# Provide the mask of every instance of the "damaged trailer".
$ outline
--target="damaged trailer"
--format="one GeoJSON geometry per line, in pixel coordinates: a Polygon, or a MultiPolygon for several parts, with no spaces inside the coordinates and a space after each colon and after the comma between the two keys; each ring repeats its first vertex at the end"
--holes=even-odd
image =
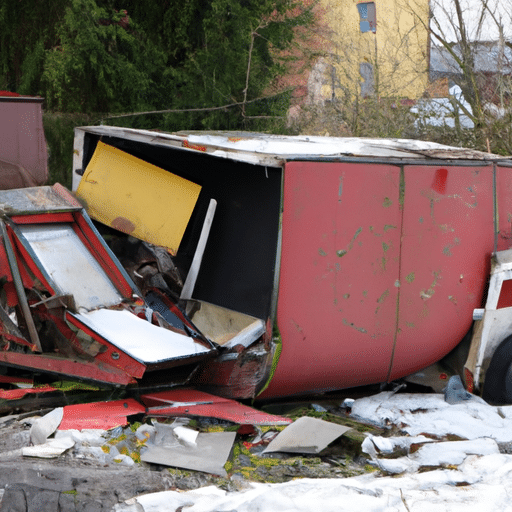
{"type": "Polygon", "coordinates": [[[168,297],[219,350],[218,355],[199,364],[193,382],[220,395],[238,398],[290,396],[393,381],[407,377],[440,387],[448,376],[443,367],[435,365],[464,339],[472,326],[472,311],[483,303],[491,253],[510,248],[512,208],[512,160],[495,155],[412,140],[381,140],[315,137],[286,137],[249,133],[167,133],[102,126],[76,128],[72,187],[114,250],[123,246],[118,237],[121,231],[131,236],[118,255],[142,290],[150,284],[168,297]],[[172,272],[143,272],[147,266],[126,256],[126,245],[144,239],[147,248],[165,248],[172,261],[172,272]],[[224,339],[232,339],[230,346],[221,346],[224,339]]]}
{"type": "MultiPolygon", "coordinates": [[[[167,133],[102,126],[76,128],[73,167],[73,189],[78,200],[69,211],[12,214],[4,207],[6,262],[9,243],[21,264],[18,278],[12,267],[4,268],[4,317],[16,313],[17,324],[4,322],[1,363],[122,385],[137,382],[184,384],[228,398],[273,398],[396,381],[405,377],[435,386],[444,385],[448,372],[436,363],[456,348],[472,326],[473,310],[483,303],[491,253],[510,248],[512,208],[512,161],[495,155],[419,141],[310,137],[285,137],[248,133],[167,133]],[[85,261],[107,273],[86,293],[85,261]],[[32,315],[41,346],[26,322],[32,315]],[[48,217],[66,214],[67,218],[51,222],[48,217]],[[58,257],[48,246],[63,251],[58,257]]],[[[73,197],[58,189],[70,204],[73,197]]],[[[45,210],[39,199],[30,202],[45,210]]]]}

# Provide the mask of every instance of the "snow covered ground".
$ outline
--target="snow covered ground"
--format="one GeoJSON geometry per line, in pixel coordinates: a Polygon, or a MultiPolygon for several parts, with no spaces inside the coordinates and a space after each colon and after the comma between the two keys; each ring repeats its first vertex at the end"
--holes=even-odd
{"type": "Polygon", "coordinates": [[[244,490],[228,493],[213,486],[186,492],[172,491],[137,496],[113,509],[117,512],[199,512],[228,511],[244,512],[359,511],[448,512],[463,511],[512,511],[512,455],[508,454],[512,445],[512,406],[492,407],[476,397],[453,405],[448,404],[440,394],[399,394],[384,392],[374,396],[355,400],[351,413],[354,418],[386,427],[398,427],[399,435],[395,437],[368,437],[363,444],[363,449],[376,466],[382,470],[356,477],[336,479],[300,479],[281,484],[248,483],[244,490]],[[395,458],[385,458],[392,453],[405,454],[395,458]]]}

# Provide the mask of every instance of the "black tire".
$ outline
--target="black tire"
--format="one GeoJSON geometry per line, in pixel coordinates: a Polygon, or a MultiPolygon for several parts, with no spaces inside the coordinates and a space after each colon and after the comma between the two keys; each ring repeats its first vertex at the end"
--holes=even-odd
{"type": "Polygon", "coordinates": [[[484,400],[492,404],[512,404],[512,335],[506,338],[498,347],[494,353],[486,373],[484,383],[482,396],[484,400]]]}

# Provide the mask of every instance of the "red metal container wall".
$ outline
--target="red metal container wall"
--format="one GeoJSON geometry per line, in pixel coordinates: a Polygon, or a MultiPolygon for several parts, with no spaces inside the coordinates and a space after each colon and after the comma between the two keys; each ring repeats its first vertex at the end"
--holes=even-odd
{"type": "MultiPolygon", "coordinates": [[[[438,360],[460,341],[471,325],[473,308],[480,307],[489,268],[489,259],[494,243],[493,220],[493,167],[394,166],[381,164],[293,162],[286,165],[284,186],[283,237],[277,318],[282,340],[282,351],[273,379],[262,397],[349,387],[392,380],[420,369],[438,360]]],[[[510,194],[502,198],[500,208],[512,210],[510,194]]],[[[500,225],[509,230],[511,215],[502,214],[500,225]]],[[[502,179],[504,188],[508,169],[498,173],[498,192],[502,179]]]]}
{"type": "Polygon", "coordinates": [[[471,326],[473,308],[480,307],[489,271],[489,261],[494,242],[493,221],[493,166],[482,167],[442,166],[406,166],[404,170],[404,196],[401,256],[399,308],[397,338],[393,363],[389,378],[391,380],[407,375],[433,363],[441,358],[459,342],[471,326]]]}
{"type": "Polygon", "coordinates": [[[497,167],[496,175],[497,191],[496,203],[497,203],[498,222],[497,250],[504,250],[509,249],[512,245],[512,168],[497,167]]]}
{"type": "Polygon", "coordinates": [[[398,275],[401,212],[399,208],[400,171],[398,167],[382,165],[300,162],[286,164],[284,188],[283,237],[277,319],[283,342],[282,351],[275,375],[263,396],[282,395],[352,386],[385,380],[390,365],[396,321],[397,288],[394,283],[398,275]]]}

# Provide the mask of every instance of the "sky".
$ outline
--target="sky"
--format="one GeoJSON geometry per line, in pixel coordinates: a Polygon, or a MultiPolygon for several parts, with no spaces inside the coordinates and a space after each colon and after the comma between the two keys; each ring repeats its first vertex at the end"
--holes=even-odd
{"type": "MultiPolygon", "coordinates": [[[[499,33],[498,26],[503,26],[505,39],[510,40],[512,37],[512,13],[510,0],[485,0],[489,9],[487,10],[482,7],[484,0],[460,0],[460,3],[468,36],[473,41],[495,41],[499,39],[499,33]],[[491,12],[494,16],[494,20],[491,12]]],[[[454,0],[431,0],[431,7],[434,19],[431,22],[431,29],[437,33],[442,33],[444,39],[450,42],[456,42],[459,38],[454,28],[458,26],[454,0]]]]}

